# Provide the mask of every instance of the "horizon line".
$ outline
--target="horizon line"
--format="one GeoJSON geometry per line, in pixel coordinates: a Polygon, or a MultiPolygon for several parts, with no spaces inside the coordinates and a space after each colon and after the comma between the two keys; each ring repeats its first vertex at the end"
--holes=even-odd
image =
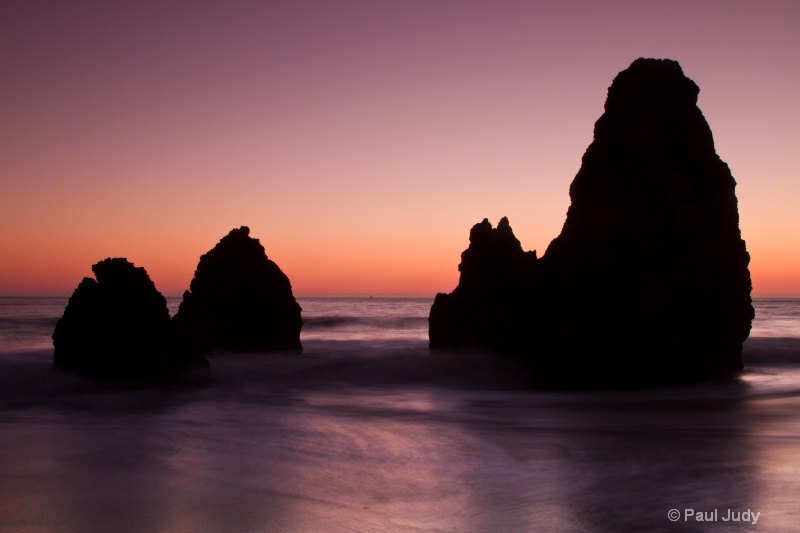
{"type": "MultiPolygon", "coordinates": [[[[308,294],[300,294],[294,295],[295,298],[316,299],[425,299],[434,299],[436,294],[406,293],[310,293],[308,294]]],[[[16,294],[0,294],[0,298],[70,298],[72,294],[57,294],[20,293],[16,294]]],[[[772,293],[774,294],[755,295],[751,294],[751,300],[788,299],[800,299],[800,293],[796,294],[788,294],[772,293]]],[[[177,295],[161,293],[166,298],[175,299],[182,298],[183,294],[177,295]]]]}

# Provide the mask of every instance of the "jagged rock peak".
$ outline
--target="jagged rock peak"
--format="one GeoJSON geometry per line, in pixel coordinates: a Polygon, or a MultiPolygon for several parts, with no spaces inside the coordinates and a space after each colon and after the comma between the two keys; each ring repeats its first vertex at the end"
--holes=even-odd
{"type": "MultiPolygon", "coordinates": [[[[141,288],[155,289],[155,286],[146,271],[144,267],[136,267],[125,258],[107,258],[91,266],[97,283],[102,284],[125,286],[126,282],[130,286],[138,285],[141,288]]],[[[147,294],[153,294],[149,292],[147,294]]]]}
{"type": "Polygon", "coordinates": [[[299,350],[301,346],[299,336],[302,325],[301,310],[294,297],[289,279],[273,261],[269,260],[259,240],[251,237],[247,225],[232,230],[213,248],[201,256],[193,278],[174,319],[179,332],[187,343],[200,353],[216,350],[244,351],[299,350]]]}
{"type": "Polygon", "coordinates": [[[492,226],[488,219],[484,218],[482,222],[474,225],[470,232],[470,242],[493,241],[505,241],[519,243],[518,239],[514,235],[507,217],[502,217],[495,230],[492,226]]]}
{"type": "Polygon", "coordinates": [[[518,320],[523,316],[512,309],[518,292],[529,286],[537,260],[535,251],[525,252],[511,229],[508,219],[503,217],[495,229],[487,219],[474,225],[470,232],[470,245],[461,255],[459,284],[451,294],[437,294],[429,319],[430,347],[470,345],[497,347],[508,347],[517,342],[518,320]]]}
{"type": "Polygon", "coordinates": [[[669,111],[669,103],[674,102],[686,105],[692,105],[696,104],[699,91],[698,85],[685,75],[679,63],[670,59],[639,58],[632,63],[629,68],[619,73],[613,81],[609,89],[605,106],[605,111],[614,111],[617,106],[626,108],[647,106],[656,101],[660,102],[658,107],[665,111],[669,111]]]}
{"type": "MultiPolygon", "coordinates": [[[[470,277],[482,275],[505,268],[507,264],[536,260],[536,251],[524,252],[520,242],[513,233],[507,217],[503,217],[495,229],[485,217],[482,222],[475,224],[470,231],[470,245],[462,254],[462,259],[459,269],[463,281],[468,281],[470,277]]],[[[521,264],[519,268],[525,268],[521,264]]]]}
{"type": "Polygon", "coordinates": [[[179,347],[170,320],[166,300],[158,291],[144,268],[135,266],[124,258],[108,258],[91,266],[96,278],[84,278],[73,293],[62,317],[57,324],[53,334],[54,352],[54,364],[56,368],[75,371],[86,376],[101,378],[147,378],[159,376],[171,377],[197,360],[186,357],[179,347]]]}
{"type": "MultiPolygon", "coordinates": [[[[235,239],[242,239],[249,238],[250,232],[249,227],[245,226],[241,226],[238,228],[234,228],[224,237],[219,241],[222,243],[228,242],[235,239]]],[[[261,242],[257,239],[253,238],[251,239],[257,243],[261,242]]]]}
{"type": "Polygon", "coordinates": [[[223,237],[215,247],[207,253],[221,253],[225,252],[236,253],[251,253],[268,259],[264,248],[259,239],[250,237],[250,229],[246,225],[241,227],[232,229],[227,235],[223,237]]]}

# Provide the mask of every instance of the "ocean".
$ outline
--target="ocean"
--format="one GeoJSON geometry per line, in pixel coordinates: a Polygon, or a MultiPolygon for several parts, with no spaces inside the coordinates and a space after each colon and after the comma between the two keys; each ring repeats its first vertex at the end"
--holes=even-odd
{"type": "MultiPolygon", "coordinates": [[[[744,352],[746,371],[738,378],[690,386],[621,391],[575,392],[530,390],[516,366],[489,353],[428,350],[427,317],[433,299],[297,299],[303,309],[303,354],[216,354],[209,371],[192,373],[183,383],[150,387],[113,385],[53,371],[51,333],[66,304],[67,298],[0,298],[0,532],[454,532],[797,531],[800,519],[800,300],[755,300],[756,318],[744,352]]],[[[168,298],[172,313],[180,299],[168,298]]]]}

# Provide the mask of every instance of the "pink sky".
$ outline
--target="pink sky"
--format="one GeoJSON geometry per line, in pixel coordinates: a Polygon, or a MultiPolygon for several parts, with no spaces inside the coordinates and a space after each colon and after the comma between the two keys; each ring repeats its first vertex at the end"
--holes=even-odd
{"type": "Polygon", "coordinates": [[[568,190],[603,109],[607,87],[637,56],[675,58],[701,89],[699,103],[714,133],[717,151],[736,177],[742,233],[751,254],[755,296],[800,296],[800,163],[800,1],[598,2],[337,1],[306,2],[69,2],[7,1],[0,4],[0,294],[69,294],[97,260],[122,256],[147,269],[161,292],[177,296],[187,288],[198,259],[232,228],[246,224],[292,281],[296,295],[430,295],[455,288],[459,258],[474,222],[508,216],[524,248],[542,252],[561,229],[569,203],[568,190]]]}

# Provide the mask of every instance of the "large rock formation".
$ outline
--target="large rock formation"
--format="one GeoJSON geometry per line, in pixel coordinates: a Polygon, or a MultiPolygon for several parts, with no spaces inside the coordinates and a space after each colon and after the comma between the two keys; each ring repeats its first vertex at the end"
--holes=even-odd
{"type": "Polygon", "coordinates": [[[233,351],[302,350],[299,337],[302,326],[301,309],[293,295],[289,279],[273,261],[269,260],[259,240],[249,237],[249,228],[241,227],[233,230],[212,249],[201,257],[189,290],[185,292],[177,314],[173,320],[181,336],[195,351],[208,352],[216,349],[233,351]]]}
{"type": "MultiPolygon", "coordinates": [[[[754,313],[750,297],[749,257],[739,231],[735,182],[727,165],[716,155],[711,131],[696,104],[699,88],[684,75],[677,61],[640,58],[617,76],[609,89],[603,116],[595,123],[594,139],[570,188],[571,204],[564,227],[532,269],[532,279],[519,285],[509,304],[496,312],[513,314],[524,328],[497,332],[515,340],[512,348],[529,362],[534,379],[574,386],[607,386],[686,382],[726,375],[740,370],[742,342],[747,338],[754,313]]],[[[431,346],[453,345],[468,338],[475,327],[445,306],[460,291],[465,275],[462,262],[461,282],[450,298],[438,296],[430,315],[431,346]]],[[[484,334],[487,346],[499,346],[484,334]]]]}
{"type": "Polygon", "coordinates": [[[157,290],[144,268],[137,267],[123,258],[108,258],[92,266],[96,279],[84,278],[71,296],[62,318],[58,321],[52,337],[54,345],[54,363],[56,368],[75,371],[86,376],[100,378],[149,378],[159,376],[172,377],[193,362],[177,345],[165,299],[157,290]]]}

